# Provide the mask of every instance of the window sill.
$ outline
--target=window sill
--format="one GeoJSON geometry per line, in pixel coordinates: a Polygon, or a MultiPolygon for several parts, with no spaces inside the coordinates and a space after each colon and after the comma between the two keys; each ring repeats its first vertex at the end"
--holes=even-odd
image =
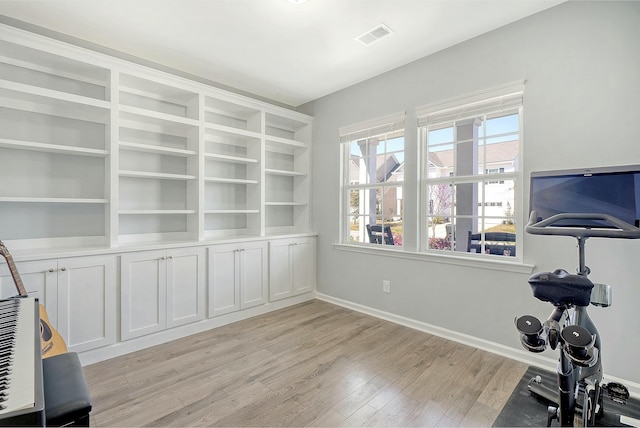
{"type": "Polygon", "coordinates": [[[449,264],[457,266],[461,266],[526,274],[531,274],[535,266],[523,263],[517,260],[509,261],[498,259],[498,257],[485,256],[439,254],[412,252],[385,246],[361,245],[345,244],[335,243],[333,245],[336,250],[390,257],[395,257],[403,259],[442,263],[449,264]]]}

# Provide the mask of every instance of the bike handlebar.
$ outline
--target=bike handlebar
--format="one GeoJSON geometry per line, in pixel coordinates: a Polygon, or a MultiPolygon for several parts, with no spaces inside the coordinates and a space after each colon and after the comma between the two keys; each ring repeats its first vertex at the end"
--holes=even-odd
{"type": "Polygon", "coordinates": [[[528,222],[525,229],[527,233],[541,235],[548,235],[571,236],[578,238],[598,237],[611,238],[634,239],[640,238],[640,228],[636,227],[617,218],[606,214],[586,213],[567,213],[557,214],[541,221],[537,221],[537,211],[532,211],[528,222]],[[604,228],[573,227],[565,226],[555,226],[553,225],[563,220],[582,220],[603,221],[608,224],[604,228]]]}

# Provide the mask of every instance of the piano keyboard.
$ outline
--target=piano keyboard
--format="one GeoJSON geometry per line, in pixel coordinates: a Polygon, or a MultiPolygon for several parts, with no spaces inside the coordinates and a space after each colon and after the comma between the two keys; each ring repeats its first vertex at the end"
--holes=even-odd
{"type": "Polygon", "coordinates": [[[36,402],[35,393],[36,375],[34,371],[35,357],[38,350],[34,350],[35,345],[34,338],[34,332],[39,329],[34,316],[37,306],[35,299],[27,297],[0,301],[0,420],[7,413],[35,407],[36,402]]]}

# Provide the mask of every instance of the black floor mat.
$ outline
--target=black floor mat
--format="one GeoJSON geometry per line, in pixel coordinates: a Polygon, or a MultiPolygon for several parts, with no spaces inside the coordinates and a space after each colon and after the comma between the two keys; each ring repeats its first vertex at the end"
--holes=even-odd
{"type": "MultiPolygon", "coordinates": [[[[549,403],[545,400],[534,396],[529,392],[527,387],[531,378],[539,375],[542,379],[543,384],[553,386],[557,385],[556,373],[530,367],[522,378],[493,425],[495,427],[545,427],[547,422],[547,408],[549,403]]],[[[629,426],[621,423],[618,415],[623,415],[640,420],[640,400],[631,399],[624,405],[611,401],[605,392],[603,405],[605,412],[602,418],[597,421],[597,426],[629,426]]],[[[559,426],[558,421],[553,421],[551,426],[559,426]]]]}

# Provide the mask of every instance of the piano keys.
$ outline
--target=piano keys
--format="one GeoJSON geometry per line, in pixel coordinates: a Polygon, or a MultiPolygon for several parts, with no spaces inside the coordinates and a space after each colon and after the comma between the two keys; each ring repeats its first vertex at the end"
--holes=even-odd
{"type": "Polygon", "coordinates": [[[41,352],[40,348],[39,307],[37,299],[28,297],[0,300],[0,426],[45,426],[44,397],[41,352]]]}

